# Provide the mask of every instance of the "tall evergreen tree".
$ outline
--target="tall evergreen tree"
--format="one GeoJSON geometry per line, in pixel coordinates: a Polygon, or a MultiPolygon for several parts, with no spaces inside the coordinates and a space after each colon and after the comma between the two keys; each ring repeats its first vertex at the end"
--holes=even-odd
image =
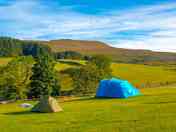
{"type": "Polygon", "coordinates": [[[55,82],[57,81],[55,76],[54,67],[55,63],[54,62],[53,57],[45,52],[45,50],[41,48],[42,49],[39,49],[40,54],[35,58],[36,62],[32,68],[33,74],[31,78],[31,82],[30,87],[31,87],[29,92],[29,96],[38,97],[43,96],[47,96],[51,95],[53,88],[55,88],[57,83],[55,82]]]}

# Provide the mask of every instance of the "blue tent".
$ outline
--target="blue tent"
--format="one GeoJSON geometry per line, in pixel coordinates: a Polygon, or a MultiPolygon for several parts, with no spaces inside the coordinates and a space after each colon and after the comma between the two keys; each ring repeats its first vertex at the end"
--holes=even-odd
{"type": "Polygon", "coordinates": [[[96,97],[102,97],[119,98],[127,98],[131,96],[135,96],[140,95],[140,94],[139,90],[132,86],[129,82],[125,80],[121,80],[114,78],[113,78],[109,80],[102,80],[100,83],[96,93],[96,97]]]}

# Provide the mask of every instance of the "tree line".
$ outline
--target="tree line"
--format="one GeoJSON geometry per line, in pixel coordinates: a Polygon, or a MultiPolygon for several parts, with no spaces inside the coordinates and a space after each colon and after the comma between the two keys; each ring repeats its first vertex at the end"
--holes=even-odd
{"type": "Polygon", "coordinates": [[[33,55],[31,56],[36,57],[39,53],[40,48],[43,47],[41,48],[45,49],[45,52],[49,52],[48,53],[53,55],[56,59],[79,59],[88,60],[92,57],[88,55],[83,55],[80,53],[73,51],[66,51],[56,52],[54,53],[49,46],[45,45],[40,42],[34,41],[29,41],[16,39],[8,37],[0,37],[0,57],[9,57],[24,56],[33,55]]]}
{"type": "Polygon", "coordinates": [[[40,48],[42,47],[45,51],[46,52],[51,53],[51,49],[48,46],[40,44],[39,42],[31,41],[25,41],[11,38],[7,37],[0,37],[0,57],[8,57],[25,56],[31,55],[33,56],[37,56],[39,53],[40,48]]]}

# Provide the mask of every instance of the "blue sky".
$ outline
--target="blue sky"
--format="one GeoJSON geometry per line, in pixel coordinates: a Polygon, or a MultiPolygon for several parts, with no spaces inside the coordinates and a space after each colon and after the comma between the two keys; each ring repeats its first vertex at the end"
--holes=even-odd
{"type": "Polygon", "coordinates": [[[165,51],[176,52],[176,0],[0,0],[0,36],[8,36],[23,39],[52,40],[50,39],[70,39],[93,40],[97,40],[105,42],[113,46],[122,48],[141,49],[148,49],[158,51],[165,51]]]}

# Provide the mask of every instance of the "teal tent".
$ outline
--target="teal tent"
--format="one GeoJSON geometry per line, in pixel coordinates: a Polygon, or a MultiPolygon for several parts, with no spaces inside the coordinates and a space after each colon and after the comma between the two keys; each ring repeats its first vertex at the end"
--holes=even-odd
{"type": "Polygon", "coordinates": [[[96,97],[102,97],[119,98],[127,98],[131,96],[135,96],[140,95],[140,94],[139,90],[131,85],[128,81],[124,80],[116,79],[117,78],[113,78],[109,80],[102,80],[100,83],[96,93],[96,97]]]}

